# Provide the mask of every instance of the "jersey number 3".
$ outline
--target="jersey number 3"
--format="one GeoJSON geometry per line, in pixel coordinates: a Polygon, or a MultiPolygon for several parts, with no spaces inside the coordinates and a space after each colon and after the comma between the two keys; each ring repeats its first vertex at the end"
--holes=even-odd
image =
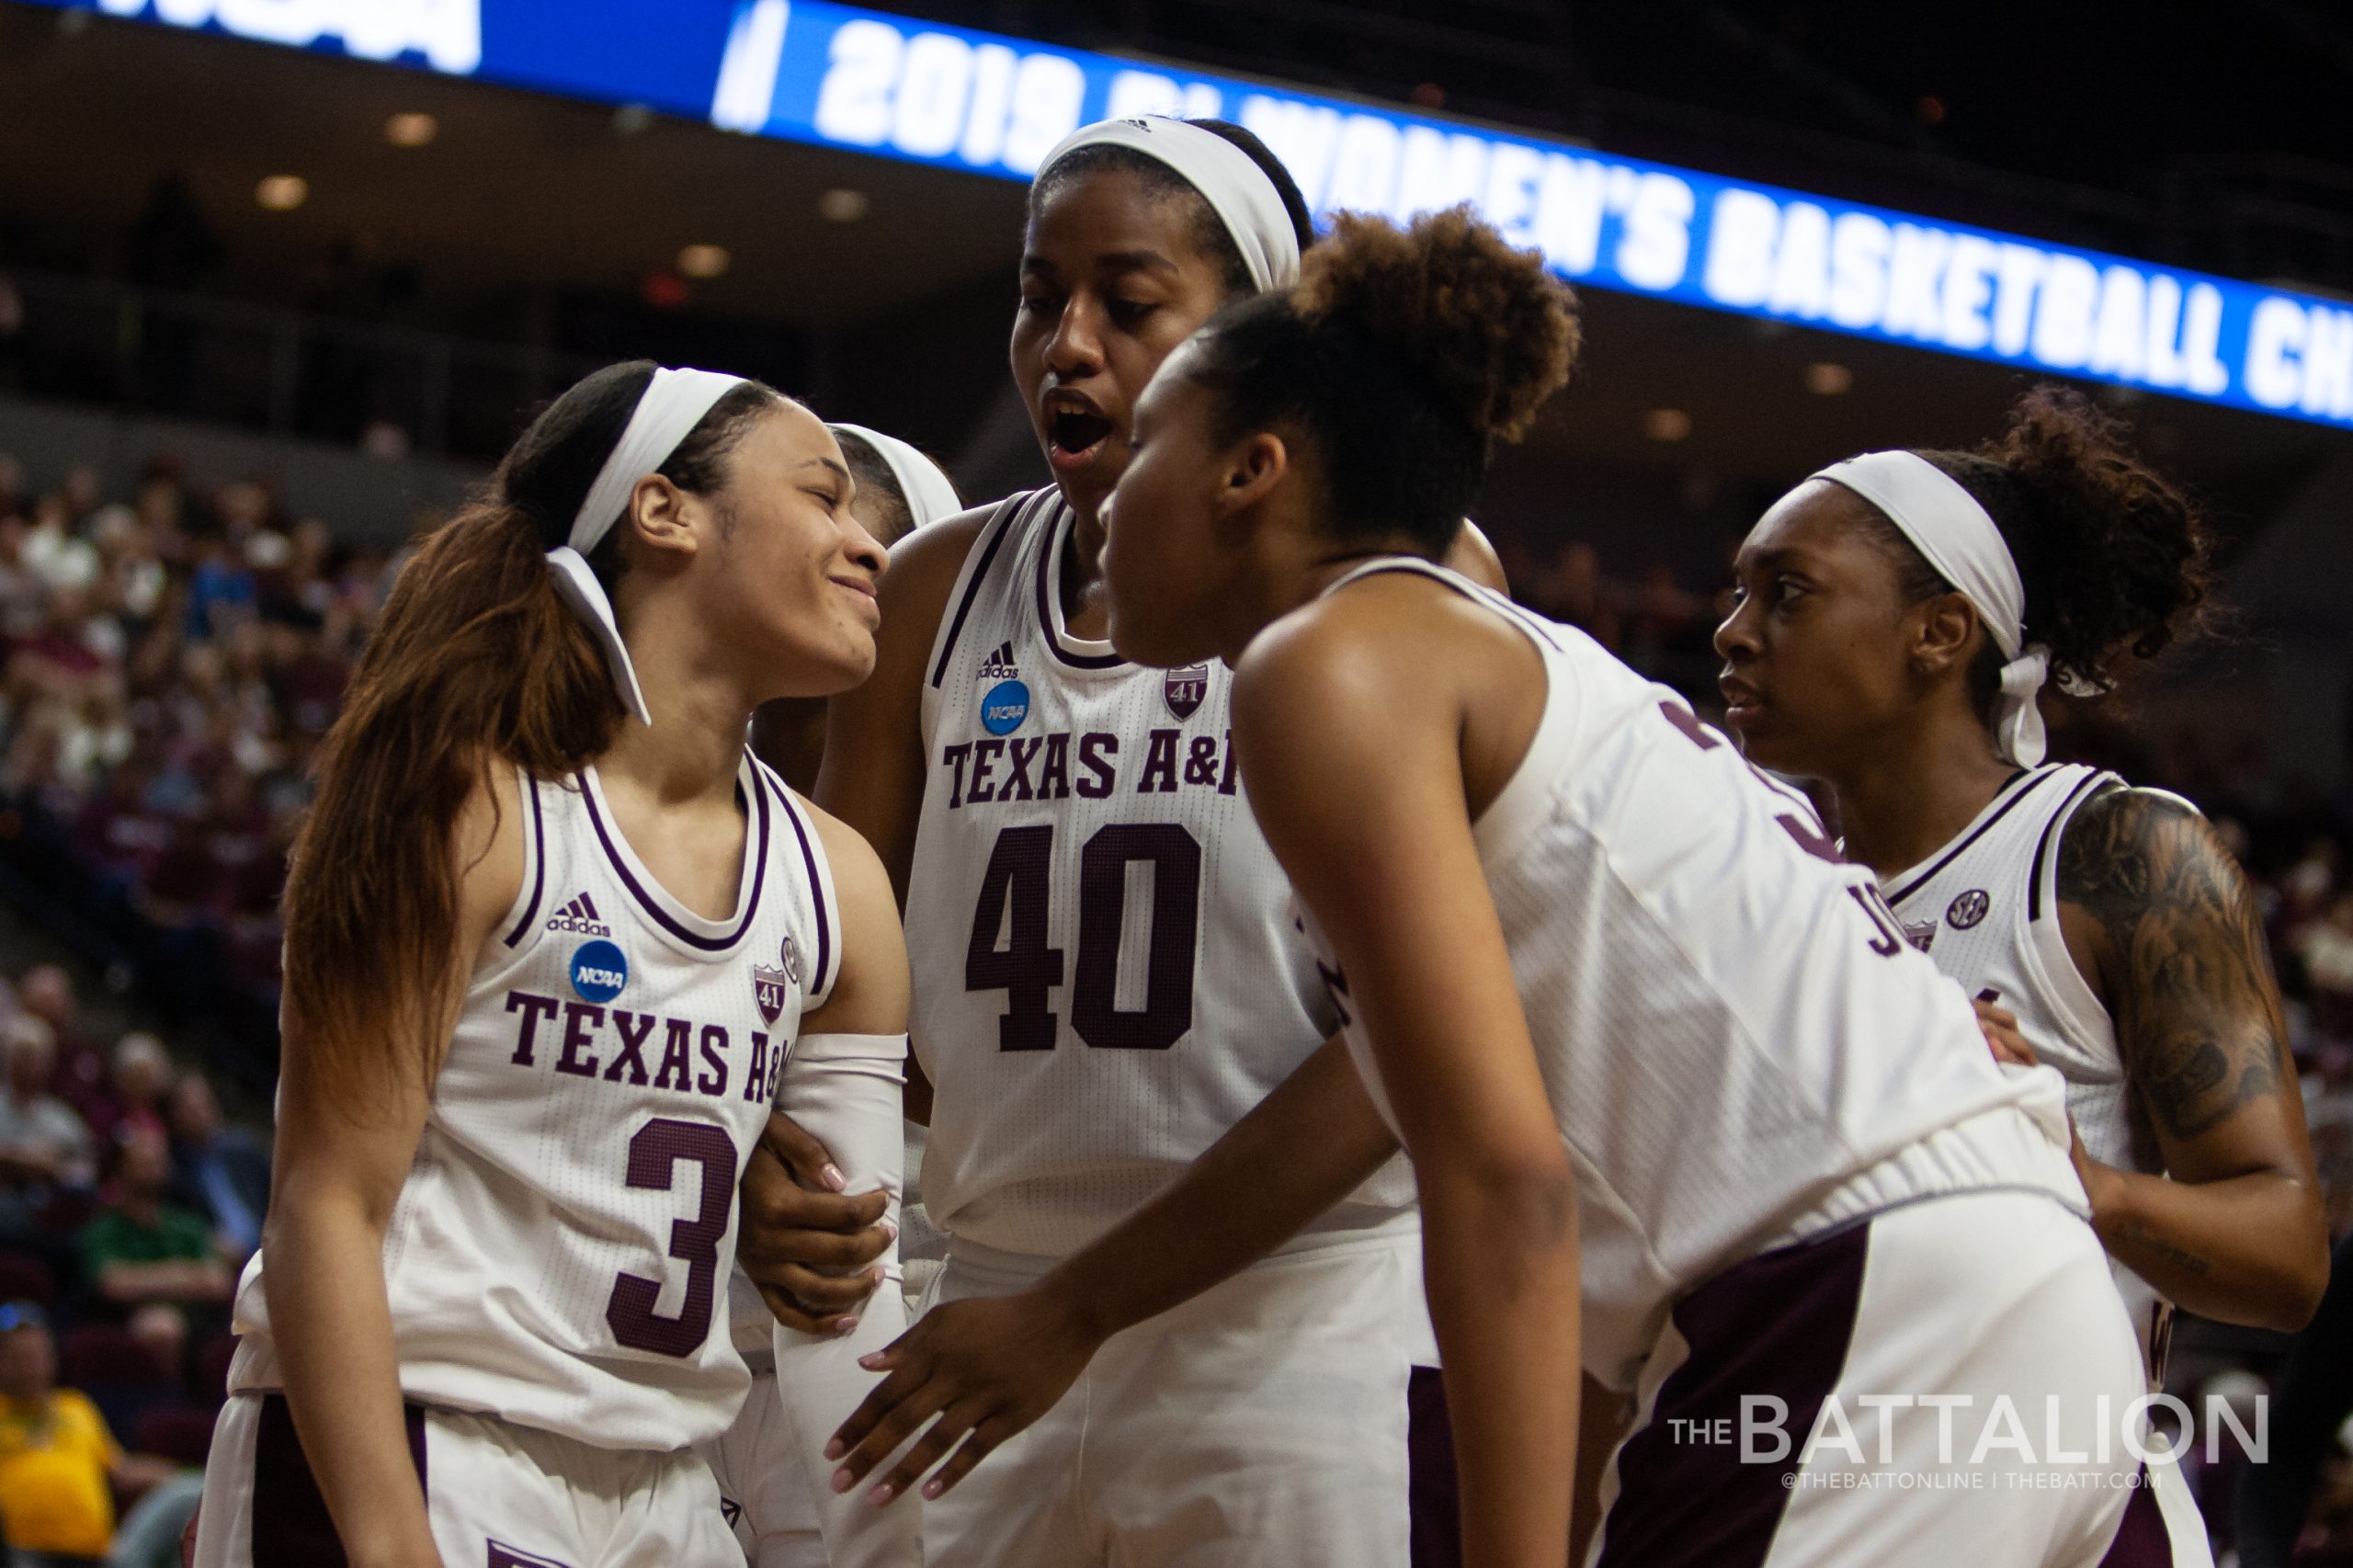
{"type": "Polygon", "coordinates": [[[684,1299],[676,1318],[655,1312],[663,1281],[624,1272],[618,1277],[609,1297],[605,1317],[618,1343],[673,1358],[689,1357],[700,1347],[710,1332],[716,1299],[720,1244],[726,1233],[737,1184],[737,1150],[725,1129],[706,1123],[656,1117],[641,1127],[629,1142],[625,1180],[627,1187],[668,1191],[674,1187],[677,1165],[689,1162],[699,1168],[700,1191],[696,1217],[673,1221],[668,1255],[689,1265],[684,1299]]]}
{"type": "MultiPolygon", "coordinates": [[[[1190,1028],[1201,874],[1201,847],[1188,830],[1173,824],[1106,825],[1089,839],[1082,851],[1075,971],[1070,1000],[1070,1027],[1090,1048],[1166,1050],[1190,1028]],[[1129,867],[1140,863],[1151,866],[1153,890],[1142,1006],[1129,1010],[1117,1006],[1120,960],[1124,943],[1129,867]]],[[[1004,990],[1008,1008],[998,1019],[1001,1050],[1051,1050],[1056,1042],[1057,1019],[1049,994],[1065,981],[1065,951],[1051,944],[1049,917],[1053,826],[1014,826],[1001,832],[983,876],[966,960],[967,991],[1004,990]]]]}

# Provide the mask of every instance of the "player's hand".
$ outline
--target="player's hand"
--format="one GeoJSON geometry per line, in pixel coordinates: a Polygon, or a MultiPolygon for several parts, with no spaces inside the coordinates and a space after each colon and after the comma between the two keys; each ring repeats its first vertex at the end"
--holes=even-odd
{"type": "Polygon", "coordinates": [[[1995,1060],[2000,1062],[2031,1067],[2039,1064],[2039,1058],[2021,1032],[2015,1014],[1995,1003],[1979,997],[1972,1002],[1981,1030],[1995,1060]]]}
{"type": "Polygon", "coordinates": [[[896,1233],[885,1219],[889,1195],[881,1189],[856,1196],[844,1194],[845,1179],[824,1145],[782,1114],[773,1114],[746,1166],[742,1187],[743,1213],[737,1257],[772,1312],[787,1327],[812,1334],[843,1334],[855,1324],[857,1312],[884,1276],[871,1266],[896,1233]]]}
{"type": "Polygon", "coordinates": [[[934,1308],[892,1345],[861,1358],[860,1365],[889,1374],[835,1434],[825,1454],[841,1461],[831,1482],[835,1492],[848,1491],[936,1415],[940,1418],[867,1495],[878,1506],[902,1494],[945,1455],[949,1461],[921,1487],[924,1497],[936,1498],[953,1486],[993,1449],[1036,1421],[1064,1394],[1101,1342],[1042,1287],[1006,1297],[966,1300],[934,1308]]]}

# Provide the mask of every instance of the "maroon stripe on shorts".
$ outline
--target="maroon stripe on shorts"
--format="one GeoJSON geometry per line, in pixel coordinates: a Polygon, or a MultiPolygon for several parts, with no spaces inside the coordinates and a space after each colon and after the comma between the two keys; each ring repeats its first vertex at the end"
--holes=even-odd
{"type": "Polygon", "coordinates": [[[1450,1424],[1442,1375],[1438,1368],[1411,1367],[1407,1390],[1410,1528],[1410,1568],[1461,1568],[1460,1497],[1450,1424]]]}
{"type": "Polygon", "coordinates": [[[2116,1535],[2100,1562],[2100,1568],[2171,1568],[2175,1556],[2167,1526],[2160,1509],[2145,1465],[2140,1472],[2140,1482],[2131,1493],[2116,1535]]]}
{"type": "MultiPolygon", "coordinates": [[[[347,1559],[302,1447],[283,1395],[263,1394],[254,1460],[250,1560],[254,1568],[345,1568],[347,1559]]],[[[426,1482],[425,1418],[423,1408],[412,1403],[404,1407],[411,1454],[421,1485],[426,1482]]]]}
{"type": "Polygon", "coordinates": [[[1844,1367],[1852,1339],[1869,1248],[1869,1225],[1859,1225],[1822,1240],[1778,1249],[1736,1266],[1686,1297],[1673,1311],[1674,1323],[1689,1346],[1689,1356],[1662,1386],[1650,1422],[1629,1439],[1617,1458],[1619,1494],[1606,1519],[1599,1568],[1755,1568],[1765,1562],[1784,1512],[1805,1438],[1844,1367]],[[1739,1438],[1741,1402],[1745,1395],[1775,1396],[1785,1403],[1789,1452],[1777,1461],[1742,1463],[1739,1438]],[[1728,1435],[1722,1443],[1696,1440],[1700,1432],[1728,1435]]]}

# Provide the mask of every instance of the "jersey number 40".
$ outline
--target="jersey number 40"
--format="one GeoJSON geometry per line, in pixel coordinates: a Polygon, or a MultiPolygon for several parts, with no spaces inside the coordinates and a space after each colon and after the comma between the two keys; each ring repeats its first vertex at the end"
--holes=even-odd
{"type": "MultiPolygon", "coordinates": [[[[1201,846],[1186,828],[1170,823],[1107,825],[1088,839],[1081,853],[1075,968],[1069,1002],[1071,1028],[1091,1048],[1166,1050],[1191,1027],[1201,877],[1201,846]],[[1151,865],[1153,886],[1143,1006],[1123,1010],[1116,1003],[1131,865],[1151,865]]],[[[1050,824],[1009,827],[1001,832],[982,879],[965,967],[967,991],[1006,991],[1008,1009],[998,1020],[1001,1050],[1051,1050],[1056,1044],[1057,1020],[1050,994],[1065,983],[1065,950],[1051,943],[1050,911],[1054,827],[1050,824]]]]}

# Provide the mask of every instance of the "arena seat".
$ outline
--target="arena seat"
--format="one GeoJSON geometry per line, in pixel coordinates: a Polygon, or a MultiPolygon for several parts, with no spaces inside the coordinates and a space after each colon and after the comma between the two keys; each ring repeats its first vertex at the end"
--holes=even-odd
{"type": "Polygon", "coordinates": [[[181,1402],[177,1383],[151,1352],[126,1330],[114,1325],[92,1324],[76,1328],[64,1336],[60,1347],[61,1384],[83,1391],[97,1408],[119,1439],[136,1431],[147,1412],[181,1402]]]}
{"type": "Polygon", "coordinates": [[[48,1307],[53,1301],[55,1294],[54,1274],[47,1263],[40,1257],[19,1253],[0,1253],[0,1301],[27,1301],[48,1307]]]}
{"type": "Polygon", "coordinates": [[[138,1451],[152,1454],[189,1467],[201,1468],[207,1460],[216,1417],[211,1411],[186,1406],[153,1408],[141,1416],[131,1447],[138,1451]]]}
{"type": "Polygon", "coordinates": [[[206,1340],[198,1352],[194,1392],[199,1401],[208,1406],[216,1406],[226,1399],[229,1369],[238,1343],[235,1335],[220,1334],[206,1340]]]}

